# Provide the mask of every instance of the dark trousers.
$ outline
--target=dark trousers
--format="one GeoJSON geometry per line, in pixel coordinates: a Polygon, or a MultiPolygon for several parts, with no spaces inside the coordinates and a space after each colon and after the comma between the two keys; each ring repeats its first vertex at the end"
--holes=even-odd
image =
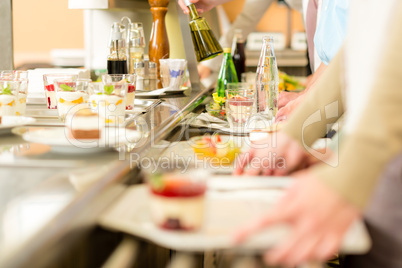
{"type": "Polygon", "coordinates": [[[371,201],[365,214],[365,221],[372,240],[372,248],[366,255],[351,255],[345,257],[343,267],[348,268],[402,268],[402,154],[394,159],[387,167],[384,173],[381,177],[375,190],[371,201]]]}

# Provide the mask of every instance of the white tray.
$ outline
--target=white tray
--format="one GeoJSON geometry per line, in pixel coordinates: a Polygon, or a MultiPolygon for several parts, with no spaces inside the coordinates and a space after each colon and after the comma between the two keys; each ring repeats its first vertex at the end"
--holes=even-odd
{"type": "MultiPolygon", "coordinates": [[[[104,228],[123,232],[137,236],[164,247],[180,251],[201,252],[212,250],[243,250],[261,251],[273,246],[288,234],[289,229],[285,225],[271,227],[252,237],[246,242],[239,246],[235,246],[232,240],[233,231],[268,211],[282,194],[281,190],[273,189],[242,191],[228,191],[224,192],[208,191],[206,205],[206,218],[203,229],[197,232],[164,231],[156,227],[151,220],[148,205],[148,190],[145,185],[130,186],[125,194],[101,216],[99,222],[104,228]]],[[[357,222],[349,231],[343,242],[342,252],[353,254],[366,253],[370,246],[370,241],[366,230],[361,222],[357,222]]]]}

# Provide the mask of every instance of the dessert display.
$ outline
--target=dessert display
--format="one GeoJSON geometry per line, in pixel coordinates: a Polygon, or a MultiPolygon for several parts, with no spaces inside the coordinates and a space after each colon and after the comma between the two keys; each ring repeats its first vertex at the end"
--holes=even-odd
{"type": "Polygon", "coordinates": [[[59,117],[63,122],[68,112],[73,113],[74,112],[87,107],[87,103],[89,98],[89,96],[86,92],[82,91],[76,91],[76,82],[60,82],[57,80],[55,81],[57,89],[56,96],[57,102],[57,106],[59,117]]]}
{"type": "Polygon", "coordinates": [[[48,109],[57,109],[57,101],[54,83],[55,78],[56,79],[69,79],[75,81],[78,77],[78,75],[72,74],[44,74],[43,76],[44,86],[46,101],[48,109]]]}
{"type": "Polygon", "coordinates": [[[102,130],[104,126],[103,120],[101,120],[98,114],[94,113],[89,109],[82,109],[74,113],[70,113],[66,118],[65,125],[68,131],[68,138],[77,139],[100,139],[102,134],[102,130]]]}
{"type": "Polygon", "coordinates": [[[103,87],[101,92],[97,92],[91,95],[89,99],[90,106],[93,112],[96,112],[104,119],[106,124],[122,124],[124,121],[126,106],[126,100],[123,94],[126,93],[123,87],[126,87],[126,84],[123,85],[115,83],[116,84],[105,85],[101,83],[103,87]]]}
{"type": "Polygon", "coordinates": [[[215,135],[211,136],[194,137],[190,139],[192,148],[199,159],[205,159],[210,160],[212,164],[219,165],[228,165],[232,163],[241,151],[239,147],[235,143],[233,140],[223,141],[219,135],[215,135]]]}
{"type": "Polygon", "coordinates": [[[16,103],[16,115],[25,115],[26,107],[26,102],[27,96],[26,92],[20,91],[18,94],[18,99],[16,103]]]}
{"type": "Polygon", "coordinates": [[[11,82],[3,81],[5,82],[0,85],[0,116],[11,115],[15,115],[16,113],[16,107],[18,99],[17,100],[18,92],[17,93],[16,90],[11,89],[16,86],[18,82],[11,82]]]}
{"type": "Polygon", "coordinates": [[[135,85],[131,84],[128,85],[128,90],[126,100],[126,110],[132,110],[134,108],[135,90],[135,85]]]}
{"type": "Polygon", "coordinates": [[[191,231],[201,229],[204,220],[205,200],[206,184],[204,180],[198,180],[189,175],[169,173],[171,174],[163,174],[153,175],[149,181],[150,193],[150,210],[152,218],[156,225],[163,229],[170,230],[174,230],[191,231]]]}

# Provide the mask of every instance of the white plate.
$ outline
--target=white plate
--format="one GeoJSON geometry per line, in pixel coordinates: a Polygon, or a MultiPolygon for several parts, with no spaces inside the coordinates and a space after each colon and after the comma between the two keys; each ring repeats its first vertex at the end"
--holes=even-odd
{"type": "Polygon", "coordinates": [[[37,130],[29,131],[23,134],[23,139],[30,142],[43,144],[51,146],[52,151],[60,153],[92,153],[110,150],[120,145],[128,143],[136,143],[141,137],[141,133],[137,131],[123,128],[105,128],[103,137],[98,140],[76,140],[67,138],[67,128],[42,128],[37,130]]]}
{"type": "Polygon", "coordinates": [[[22,126],[34,123],[35,121],[35,119],[31,117],[19,116],[2,116],[2,122],[0,125],[0,134],[4,134],[11,133],[11,129],[15,127],[22,126]]]}
{"type": "MultiPolygon", "coordinates": [[[[164,247],[181,251],[202,252],[212,250],[232,249],[261,251],[271,247],[284,239],[289,233],[289,227],[282,225],[271,226],[251,237],[244,243],[240,245],[234,245],[232,236],[234,231],[267,213],[282,195],[283,191],[276,189],[271,189],[228,192],[222,192],[208,191],[206,195],[206,212],[204,225],[201,230],[194,232],[166,231],[160,229],[152,222],[149,210],[149,191],[145,185],[130,186],[125,194],[110,207],[100,218],[100,225],[106,228],[131,234],[151,241],[164,247]]],[[[366,230],[361,222],[357,222],[349,231],[345,237],[341,249],[344,253],[359,254],[367,252],[370,246],[370,240],[366,230]]]]}

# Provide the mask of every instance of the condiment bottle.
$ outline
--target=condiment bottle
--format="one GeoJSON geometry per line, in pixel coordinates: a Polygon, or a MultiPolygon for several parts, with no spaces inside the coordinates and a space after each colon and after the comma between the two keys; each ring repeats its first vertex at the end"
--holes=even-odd
{"type": "Polygon", "coordinates": [[[231,55],[231,48],[224,48],[224,54],[218,78],[216,90],[218,94],[219,97],[225,97],[225,92],[227,85],[227,83],[237,83],[238,79],[231,55]]]}
{"type": "Polygon", "coordinates": [[[240,29],[235,29],[235,32],[232,45],[232,56],[237,75],[239,82],[242,82],[241,77],[243,72],[244,74],[246,70],[246,66],[245,45],[245,41],[243,37],[242,30],[240,29]]]}
{"type": "Polygon", "coordinates": [[[192,38],[194,48],[198,62],[209,59],[213,58],[222,53],[222,48],[218,41],[211,30],[205,18],[199,16],[197,11],[195,5],[188,0],[184,0],[184,2],[189,9],[190,13],[191,21],[189,22],[192,38]]]}
{"type": "Polygon", "coordinates": [[[142,62],[135,62],[134,65],[134,72],[136,75],[136,90],[142,90],[149,91],[156,90],[157,88],[157,66],[155,62],[150,62],[149,59],[145,58],[146,59],[142,62]]]}
{"type": "Polygon", "coordinates": [[[114,22],[111,29],[110,44],[110,53],[107,59],[107,66],[108,74],[127,74],[127,58],[125,48],[125,44],[122,34],[123,30],[120,24],[116,22],[114,22]]]}

